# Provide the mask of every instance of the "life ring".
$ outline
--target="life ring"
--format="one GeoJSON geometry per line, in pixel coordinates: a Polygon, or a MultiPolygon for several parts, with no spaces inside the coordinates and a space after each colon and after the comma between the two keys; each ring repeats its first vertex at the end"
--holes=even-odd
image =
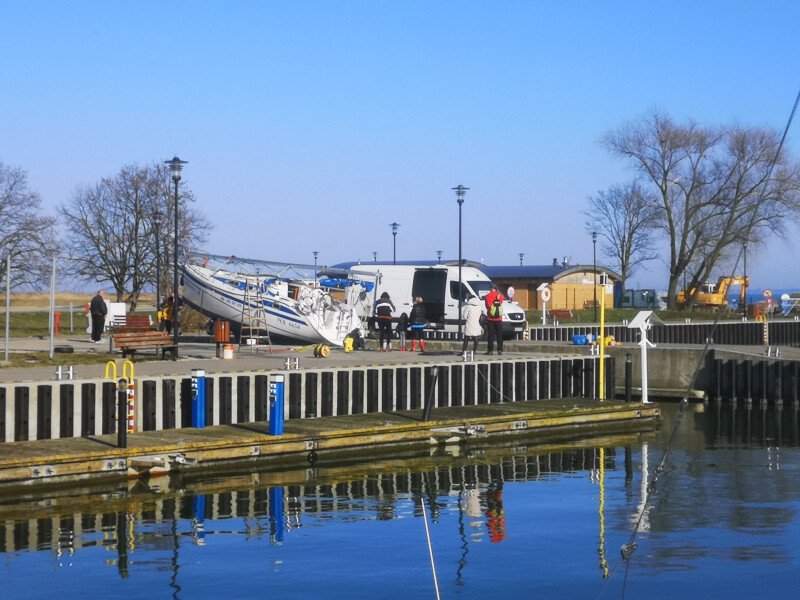
{"type": "Polygon", "coordinates": [[[544,288],[546,289],[541,290],[540,294],[542,302],[547,302],[550,300],[551,296],[551,292],[549,288],[544,288]]]}

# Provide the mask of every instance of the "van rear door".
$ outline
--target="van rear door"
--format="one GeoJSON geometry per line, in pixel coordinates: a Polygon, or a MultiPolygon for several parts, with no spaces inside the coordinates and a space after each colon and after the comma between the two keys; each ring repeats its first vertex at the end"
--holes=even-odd
{"type": "Polygon", "coordinates": [[[445,316],[445,295],[447,279],[447,271],[443,269],[419,269],[415,271],[412,288],[412,297],[422,297],[428,323],[435,323],[443,325],[445,316]]]}

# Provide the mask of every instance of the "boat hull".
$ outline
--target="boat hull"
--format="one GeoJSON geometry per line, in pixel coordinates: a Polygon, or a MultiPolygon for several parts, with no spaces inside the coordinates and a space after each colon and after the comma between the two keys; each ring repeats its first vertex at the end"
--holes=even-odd
{"type": "MultiPolygon", "coordinates": [[[[360,322],[352,311],[348,311],[326,296],[326,301],[313,303],[310,299],[306,303],[278,294],[269,294],[261,300],[271,340],[279,343],[283,342],[308,344],[323,343],[340,346],[349,330],[360,326],[360,322]]],[[[220,272],[188,264],[184,270],[182,299],[187,305],[214,319],[229,321],[234,332],[241,330],[245,301],[254,310],[258,308],[257,301],[252,296],[246,300],[244,290],[231,283],[237,281],[238,274],[228,273],[221,277],[220,272]]],[[[320,299],[320,293],[310,287],[301,289],[305,298],[320,299]]]]}

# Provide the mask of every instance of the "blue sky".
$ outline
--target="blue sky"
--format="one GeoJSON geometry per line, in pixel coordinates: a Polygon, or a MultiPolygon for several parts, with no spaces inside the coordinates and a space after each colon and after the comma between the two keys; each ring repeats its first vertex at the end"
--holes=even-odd
{"type": "MultiPolygon", "coordinates": [[[[183,177],[216,227],[205,249],[215,253],[311,264],[316,249],[321,264],[392,257],[391,222],[402,224],[397,237],[397,259],[433,259],[440,248],[447,259],[457,257],[458,209],[452,187],[462,184],[470,188],[463,207],[464,256],[492,264],[518,264],[521,251],[527,264],[549,264],[555,256],[591,264],[593,248],[581,215],[589,195],[630,178],[630,172],[597,144],[601,134],[657,107],[679,120],[691,118],[708,125],[739,122],[783,129],[799,87],[798,2],[450,2],[406,1],[53,2],[2,0],[0,4],[0,160],[28,171],[30,186],[41,194],[49,210],[68,200],[76,187],[116,174],[123,165],[166,160],[176,154],[188,162],[183,177]]],[[[747,256],[754,287],[800,287],[800,251],[795,227],[787,241],[776,240],[747,256]]],[[[665,266],[656,261],[629,282],[636,287],[666,287],[665,266]]],[[[788,150],[800,159],[800,124],[794,124],[788,150]]]]}

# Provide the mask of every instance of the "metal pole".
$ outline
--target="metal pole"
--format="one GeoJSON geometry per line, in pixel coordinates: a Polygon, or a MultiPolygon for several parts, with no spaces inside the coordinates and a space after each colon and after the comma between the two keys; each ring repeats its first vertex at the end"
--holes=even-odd
{"type": "Polygon", "coordinates": [[[597,232],[593,230],[592,234],[593,244],[593,294],[594,316],[593,322],[597,322],[597,275],[596,252],[596,246],[597,232]]]}
{"type": "Polygon", "coordinates": [[[396,237],[397,233],[396,231],[397,230],[393,231],[393,265],[397,264],[396,263],[396,237]]]}
{"type": "Polygon", "coordinates": [[[176,347],[173,353],[173,359],[177,358],[178,350],[179,336],[178,332],[179,326],[179,297],[178,288],[179,284],[178,271],[178,192],[179,176],[173,176],[174,186],[174,200],[175,204],[174,211],[174,233],[173,278],[173,300],[172,314],[174,341],[176,347]]]}
{"type": "Polygon", "coordinates": [[[463,291],[462,290],[462,210],[463,198],[459,198],[458,203],[458,213],[459,217],[458,224],[458,279],[459,283],[457,304],[458,308],[458,340],[462,340],[462,322],[461,307],[463,291]]]}
{"type": "Polygon", "coordinates": [[[9,359],[9,344],[10,322],[10,287],[11,265],[11,255],[9,254],[7,258],[6,293],[6,304],[5,327],[5,354],[4,359],[7,363],[9,359]]]}
{"type": "Polygon", "coordinates": [[[743,258],[744,266],[743,265],[744,275],[743,277],[744,281],[743,283],[744,287],[744,308],[743,306],[744,311],[743,313],[746,318],[748,314],[747,305],[747,247],[747,243],[744,244],[743,258]]]}
{"type": "Polygon", "coordinates": [[[52,359],[54,355],[54,324],[55,314],[54,316],[55,308],[55,266],[56,260],[54,255],[52,259],[50,292],[49,323],[49,335],[50,339],[49,354],[50,359],[52,359]]]}
{"type": "Polygon", "coordinates": [[[155,302],[157,327],[160,331],[161,323],[158,317],[160,307],[160,248],[159,225],[159,220],[155,220],[155,240],[156,262],[156,297],[155,302]]]}

